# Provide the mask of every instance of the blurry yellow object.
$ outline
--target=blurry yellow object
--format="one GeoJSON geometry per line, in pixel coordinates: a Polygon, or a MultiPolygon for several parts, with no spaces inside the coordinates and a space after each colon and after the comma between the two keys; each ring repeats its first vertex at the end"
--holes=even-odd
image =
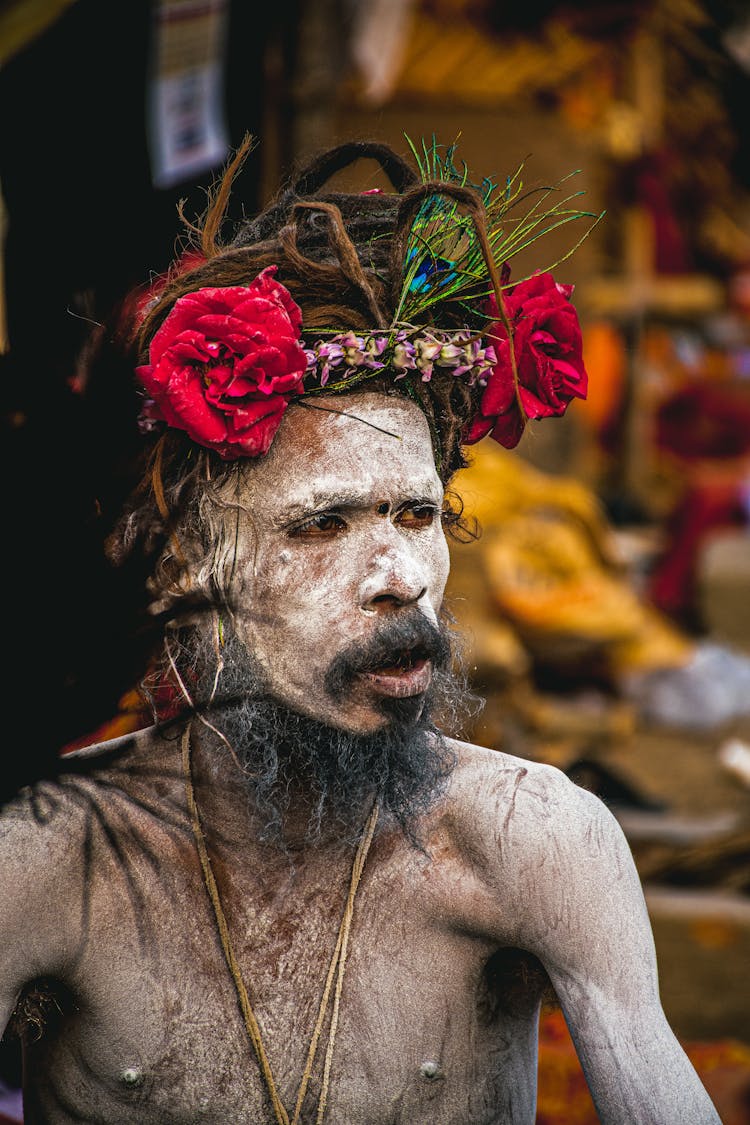
{"type": "Polygon", "coordinates": [[[465,514],[477,518],[483,531],[477,543],[452,550],[456,570],[450,588],[454,610],[462,624],[467,623],[475,638],[477,651],[482,653],[499,621],[511,626],[521,646],[533,656],[553,657],[567,653],[601,649],[615,674],[686,664],[694,651],[693,643],[642,599],[632,587],[613,532],[597,496],[575,479],[551,477],[489,439],[472,448],[473,464],[461,474],[457,486],[465,505],[465,514]]]}
{"type": "Polygon", "coordinates": [[[695,651],[695,643],[677,628],[657,610],[646,603],[640,603],[640,619],[638,628],[633,635],[613,645],[608,654],[610,664],[616,673],[623,674],[684,666],[688,664],[695,651]]]}
{"type": "Polygon", "coordinates": [[[16,0],[16,2],[0,4],[0,65],[6,65],[10,59],[36,39],[72,5],[75,0],[16,0]]]}
{"type": "Polygon", "coordinates": [[[600,644],[629,639],[639,626],[640,609],[637,597],[620,581],[612,578],[601,569],[601,562],[578,527],[546,516],[533,514],[509,516],[501,530],[492,528],[483,545],[481,561],[497,605],[524,632],[578,636],[586,644],[600,644]]]}
{"type": "Polygon", "coordinates": [[[463,639],[471,653],[470,667],[475,678],[495,682],[523,676],[531,669],[531,658],[510,623],[498,613],[494,604],[478,558],[480,545],[476,543],[455,543],[451,545],[452,565],[446,596],[447,606],[459,622],[463,639]]]}
{"type": "Polygon", "coordinates": [[[553,477],[536,469],[516,453],[507,450],[488,437],[469,449],[471,464],[458,475],[456,487],[464,502],[466,515],[477,519],[484,530],[502,528],[508,516],[515,514],[525,515],[547,513],[551,516],[565,514],[565,518],[579,526],[586,533],[602,562],[615,566],[620,565],[620,555],[616,542],[598,499],[590,489],[571,477],[553,477]]]}

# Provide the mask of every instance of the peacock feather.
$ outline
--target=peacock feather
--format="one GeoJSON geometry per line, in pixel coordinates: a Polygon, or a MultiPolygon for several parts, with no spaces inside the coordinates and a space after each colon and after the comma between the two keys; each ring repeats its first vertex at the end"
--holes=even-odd
{"type": "MultiPolygon", "coordinates": [[[[564,184],[579,172],[573,172],[556,184],[526,188],[523,181],[523,162],[501,187],[488,176],[480,184],[472,183],[466,163],[457,161],[458,140],[447,146],[439,145],[434,135],[429,145],[423,138],[419,147],[405,134],[423,182],[438,181],[472,187],[483,200],[486,212],[488,242],[504,283],[509,284],[509,263],[513,257],[552,231],[571,222],[586,221],[587,228],[566,253],[545,268],[551,270],[572,254],[604,215],[579,209],[574,201],[586,193],[581,190],[566,194],[564,184]]],[[[492,284],[472,216],[462,211],[461,203],[443,195],[435,194],[427,197],[416,213],[406,245],[404,264],[404,282],[394,319],[397,324],[423,324],[430,306],[448,301],[464,306],[476,317],[479,304],[492,292],[492,284]]],[[[524,278],[515,277],[513,284],[524,278]]]]}

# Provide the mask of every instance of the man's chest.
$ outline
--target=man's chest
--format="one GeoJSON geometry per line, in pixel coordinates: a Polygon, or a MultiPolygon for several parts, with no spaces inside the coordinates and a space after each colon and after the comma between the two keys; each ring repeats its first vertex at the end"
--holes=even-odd
{"type": "Polygon", "coordinates": [[[288,886],[223,875],[225,942],[201,879],[142,884],[136,898],[123,899],[120,913],[94,911],[74,997],[54,1033],[29,1049],[29,1072],[32,1085],[28,1122],[76,1119],[147,1123],[194,1122],[257,1124],[274,1121],[265,1067],[291,1120],[306,1067],[311,1074],[299,1121],[314,1122],[321,1096],[326,1100],[326,1122],[371,1125],[524,1122],[533,1120],[536,996],[527,989],[520,1004],[498,977],[490,945],[435,920],[428,895],[401,871],[383,871],[364,881],[350,917],[345,958],[336,958],[346,895],[336,878],[292,881],[288,886]],[[260,1033],[265,1062],[252,1042],[254,1020],[260,1033]],[[317,1026],[320,1036],[310,1057],[317,1026]]]}

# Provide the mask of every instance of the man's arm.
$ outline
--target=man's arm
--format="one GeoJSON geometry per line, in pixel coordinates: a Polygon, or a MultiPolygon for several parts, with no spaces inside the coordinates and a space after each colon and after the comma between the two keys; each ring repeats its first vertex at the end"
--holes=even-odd
{"type": "Polygon", "coordinates": [[[37,978],[63,975],[69,955],[70,919],[71,906],[81,904],[80,847],[75,848],[75,866],[70,865],[72,839],[78,826],[69,804],[61,800],[53,783],[41,783],[32,790],[25,790],[0,809],[0,1035],[6,1027],[22,989],[37,978]]]}
{"type": "Polygon", "coordinates": [[[600,799],[572,784],[563,774],[548,767],[531,766],[516,788],[512,808],[499,843],[504,854],[501,865],[504,878],[511,869],[518,922],[517,943],[541,959],[555,988],[601,1121],[605,1125],[715,1125],[721,1121],[700,1080],[668,1024],[660,1000],[653,937],[641,886],[629,846],[616,820],[600,799]]]}

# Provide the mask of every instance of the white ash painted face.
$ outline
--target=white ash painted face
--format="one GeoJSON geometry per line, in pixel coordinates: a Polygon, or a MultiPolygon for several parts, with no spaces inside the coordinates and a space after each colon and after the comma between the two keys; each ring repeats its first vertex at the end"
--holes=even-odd
{"type": "Polygon", "coordinates": [[[419,660],[358,676],[347,698],[335,701],[325,688],[325,677],[333,659],[345,649],[368,641],[385,618],[418,608],[434,626],[437,622],[449,569],[449,554],[441,523],[443,489],[435,467],[428,424],[421,410],[408,400],[368,393],[316,399],[314,410],[292,404],[286,413],[268,455],[251,466],[242,485],[242,515],[236,572],[240,584],[237,632],[264,671],[272,694],[281,702],[319,721],[358,733],[375,731],[388,721],[377,705],[382,698],[422,695],[430,684],[431,661],[419,660]]]}

